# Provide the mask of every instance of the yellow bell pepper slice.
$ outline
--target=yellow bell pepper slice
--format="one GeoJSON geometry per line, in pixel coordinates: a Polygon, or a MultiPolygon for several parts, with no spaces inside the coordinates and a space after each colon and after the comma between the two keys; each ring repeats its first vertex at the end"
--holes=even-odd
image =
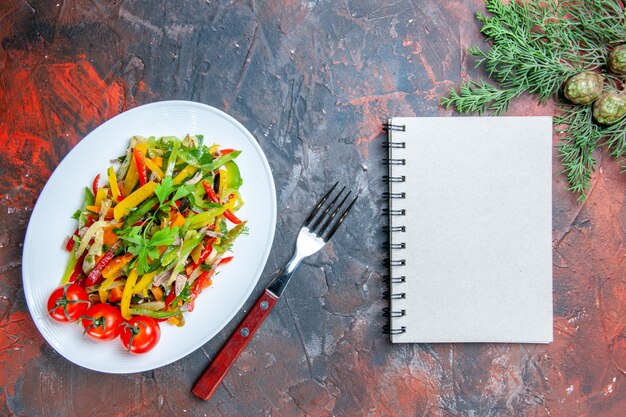
{"type": "Polygon", "coordinates": [[[225,169],[220,169],[219,172],[219,181],[218,194],[221,200],[228,178],[228,173],[225,169]]]}
{"type": "Polygon", "coordinates": [[[151,170],[156,176],[159,181],[163,179],[164,178],[164,174],[160,167],[152,160],[148,158],[144,158],[144,162],[147,168],[151,170]]]}
{"type": "Polygon", "coordinates": [[[230,199],[224,205],[224,207],[227,209],[225,210],[236,211],[235,205],[237,201],[236,197],[234,197],[230,199]]]}
{"type": "Polygon", "coordinates": [[[214,154],[219,150],[220,145],[218,144],[213,144],[209,149],[209,153],[214,154]]]}
{"type": "Polygon", "coordinates": [[[102,202],[106,197],[107,193],[107,189],[103,188],[98,188],[95,199],[94,205],[97,206],[101,206],[102,202]]]}
{"type": "Polygon", "coordinates": [[[106,303],[108,299],[108,291],[109,289],[117,278],[119,274],[112,274],[102,282],[98,290],[99,295],[101,303],[106,303]]]}
{"type": "Polygon", "coordinates": [[[118,186],[117,179],[115,172],[115,171],[112,166],[108,168],[107,173],[108,178],[111,189],[112,195],[114,200],[117,201],[117,199],[120,195],[120,191],[118,186]]]}
{"type": "Polygon", "coordinates": [[[148,147],[148,146],[147,142],[140,142],[135,145],[135,149],[136,149],[142,153],[144,155],[146,155],[148,147]]]}
{"type": "Polygon", "coordinates": [[[191,253],[191,257],[194,263],[198,265],[199,261],[203,248],[203,242],[202,242],[199,244],[193,249],[191,253]]]}
{"type": "Polygon", "coordinates": [[[156,157],[151,158],[151,161],[155,163],[154,164],[162,170],[163,170],[163,161],[162,157],[158,156],[154,156],[156,157]]]}
{"type": "Polygon", "coordinates": [[[123,217],[125,216],[130,209],[135,207],[145,200],[149,197],[153,195],[156,187],[157,183],[153,181],[150,181],[135,191],[117,204],[114,209],[114,218],[119,221],[123,217]]]}
{"type": "Polygon", "coordinates": [[[192,175],[197,171],[197,167],[190,165],[188,165],[180,171],[174,178],[173,181],[173,185],[177,185],[181,183],[187,178],[192,175]]]}
{"type": "Polygon", "coordinates": [[[154,271],[143,275],[143,276],[137,283],[132,290],[132,294],[138,294],[144,291],[152,282],[157,272],[158,271],[154,271]]]}
{"type": "Polygon", "coordinates": [[[122,294],[122,298],[120,304],[120,310],[123,318],[127,320],[133,317],[129,310],[131,298],[133,293],[133,289],[136,283],[138,275],[136,268],[133,268],[129,274],[127,278],[125,286],[122,294]]]}
{"type": "Polygon", "coordinates": [[[128,196],[132,191],[138,182],[139,180],[139,176],[134,156],[133,154],[131,157],[130,165],[127,172],[123,185],[123,190],[124,196],[128,196]]]}

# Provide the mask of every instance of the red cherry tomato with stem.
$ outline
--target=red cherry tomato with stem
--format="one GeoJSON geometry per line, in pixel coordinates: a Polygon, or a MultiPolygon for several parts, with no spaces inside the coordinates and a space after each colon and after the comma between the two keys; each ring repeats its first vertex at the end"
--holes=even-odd
{"type": "Polygon", "coordinates": [[[74,283],[56,288],[51,294],[48,300],[47,307],[49,313],[52,318],[60,322],[76,322],[85,312],[89,306],[89,299],[85,289],[74,283]]]}
{"type": "Polygon", "coordinates": [[[123,327],[122,332],[120,337],[123,344],[127,351],[138,354],[145,353],[153,349],[158,343],[160,339],[160,327],[157,321],[150,317],[144,316],[135,316],[122,326],[123,327]]]}
{"type": "Polygon", "coordinates": [[[81,322],[86,334],[95,340],[106,341],[115,339],[121,332],[123,328],[124,320],[119,309],[109,304],[98,303],[89,308],[82,317],[81,322]]]}

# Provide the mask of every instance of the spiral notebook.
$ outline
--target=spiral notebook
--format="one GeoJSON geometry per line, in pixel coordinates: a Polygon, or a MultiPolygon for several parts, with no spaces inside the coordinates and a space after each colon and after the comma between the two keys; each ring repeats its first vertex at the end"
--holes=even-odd
{"type": "Polygon", "coordinates": [[[389,156],[388,199],[390,262],[390,286],[389,331],[393,343],[483,342],[548,343],[552,340],[552,244],[551,240],[552,122],[551,117],[459,117],[433,118],[397,117],[387,122],[389,156]]]}

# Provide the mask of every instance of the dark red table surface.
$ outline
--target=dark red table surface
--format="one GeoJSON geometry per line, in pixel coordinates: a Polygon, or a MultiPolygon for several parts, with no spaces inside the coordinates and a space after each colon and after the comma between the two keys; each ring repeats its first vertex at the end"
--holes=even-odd
{"type": "MultiPolygon", "coordinates": [[[[8,0],[0,4],[0,140],[0,354],[0,414],[26,416],[210,416],[299,416],[626,416],[626,205],[626,176],[604,151],[597,152],[597,168],[588,200],[582,205],[567,189],[555,151],[553,184],[554,342],[548,345],[454,344],[391,345],[381,333],[385,266],[381,225],[383,158],[381,122],[391,115],[451,115],[437,105],[439,97],[466,76],[478,75],[463,49],[482,42],[473,13],[483,8],[480,0],[453,1],[297,1],[191,1],[34,1],[8,0]],[[211,400],[203,403],[189,392],[194,382],[242,316],[241,312],[216,338],[184,359],[154,371],[128,375],[107,375],[82,369],[59,356],[38,333],[26,307],[21,278],[21,253],[26,226],[37,197],[51,173],[68,151],[97,125],[128,108],[163,99],[195,100],[220,108],[237,118],[252,132],[267,155],[274,174],[279,210],[276,239],[260,284],[267,284],[273,272],[288,260],[303,212],[325,187],[337,180],[361,191],[362,198],[342,230],[324,252],[309,259],[301,267],[285,295],[211,400]]],[[[553,106],[537,106],[531,97],[516,102],[510,115],[552,115],[553,106]]],[[[51,236],[51,245],[60,245],[63,237],[51,236]]]]}

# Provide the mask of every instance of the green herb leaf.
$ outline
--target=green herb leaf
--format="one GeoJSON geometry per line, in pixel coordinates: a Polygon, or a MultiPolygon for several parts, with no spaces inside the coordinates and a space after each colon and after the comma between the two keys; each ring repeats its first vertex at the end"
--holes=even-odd
{"type": "Polygon", "coordinates": [[[173,180],[171,176],[167,176],[162,179],[162,182],[155,187],[155,195],[158,197],[160,204],[163,204],[169,195],[173,190],[173,180]]]}
{"type": "Polygon", "coordinates": [[[139,254],[137,258],[137,269],[139,274],[144,274],[149,270],[149,266],[147,258],[147,253],[145,249],[139,253],[139,254]]]}
{"type": "Polygon", "coordinates": [[[141,232],[142,229],[141,226],[134,226],[124,229],[115,229],[115,233],[123,240],[130,243],[137,245],[144,245],[146,240],[142,237],[141,232]]]}
{"type": "Polygon", "coordinates": [[[156,259],[160,257],[160,253],[158,249],[156,248],[151,247],[146,250],[147,255],[152,259],[156,259]]]}
{"type": "Polygon", "coordinates": [[[223,219],[222,219],[219,224],[219,226],[221,233],[226,234],[228,233],[228,228],[225,220],[223,219]]]}
{"type": "Polygon", "coordinates": [[[179,231],[178,227],[171,228],[173,229],[165,228],[160,230],[153,234],[149,244],[150,246],[154,247],[158,246],[171,245],[174,241],[178,235],[179,231]]]}
{"type": "Polygon", "coordinates": [[[194,190],[195,186],[196,185],[186,184],[187,185],[183,185],[179,186],[171,199],[172,203],[188,195],[194,190]]]}

